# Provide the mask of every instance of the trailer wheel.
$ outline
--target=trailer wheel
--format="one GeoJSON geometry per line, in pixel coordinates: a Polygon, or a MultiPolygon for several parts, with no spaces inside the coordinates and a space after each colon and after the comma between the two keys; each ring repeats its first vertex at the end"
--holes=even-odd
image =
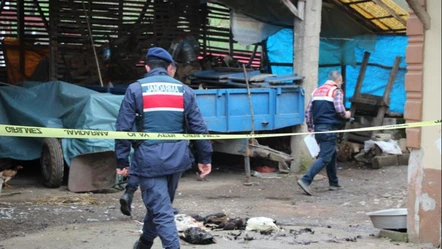
{"type": "Polygon", "coordinates": [[[48,138],[43,140],[43,144],[40,161],[41,165],[41,170],[43,178],[43,184],[50,188],[55,188],[60,187],[63,180],[64,168],[64,162],[62,150],[61,145],[59,140],[54,138],[48,138]]]}

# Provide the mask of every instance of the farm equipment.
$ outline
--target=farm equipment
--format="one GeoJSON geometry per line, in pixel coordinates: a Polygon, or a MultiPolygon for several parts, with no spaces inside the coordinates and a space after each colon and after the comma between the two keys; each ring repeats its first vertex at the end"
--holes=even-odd
{"type": "MultiPolygon", "coordinates": [[[[221,72],[212,70],[210,72],[204,71],[195,74],[192,79],[192,84],[198,84],[202,89],[195,90],[197,100],[210,133],[240,133],[269,132],[278,129],[303,123],[304,98],[303,89],[295,83],[302,78],[296,75],[275,76],[262,74],[256,71],[248,72],[246,74],[225,70],[221,72]]],[[[124,86],[111,88],[91,86],[90,89],[59,81],[36,84],[29,83],[21,87],[0,87],[0,97],[5,100],[0,104],[5,113],[0,116],[0,122],[18,125],[93,130],[115,130],[115,123],[121,101],[125,90],[124,86]]],[[[46,139],[7,137],[0,137],[0,158],[5,157],[21,160],[32,160],[40,158],[44,184],[48,187],[59,187],[63,180],[65,165],[69,167],[68,190],[75,192],[82,192],[110,188],[116,183],[114,144],[114,140],[96,139],[46,139]]],[[[291,159],[290,155],[259,144],[257,140],[239,139],[235,140],[216,140],[213,145],[214,151],[244,156],[246,175],[250,177],[250,157],[263,157],[278,162],[280,172],[288,172],[291,159]]]]}

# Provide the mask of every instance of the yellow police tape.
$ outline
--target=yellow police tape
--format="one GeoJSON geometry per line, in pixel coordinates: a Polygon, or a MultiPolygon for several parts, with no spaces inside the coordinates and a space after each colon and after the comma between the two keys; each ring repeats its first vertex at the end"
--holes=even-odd
{"type": "MultiPolygon", "coordinates": [[[[4,125],[0,125],[0,136],[25,137],[59,138],[86,139],[119,139],[142,140],[203,140],[234,139],[257,138],[281,137],[288,136],[303,135],[312,134],[308,132],[294,133],[255,134],[181,134],[159,133],[130,132],[114,131],[87,130],[56,128],[33,127],[29,126],[4,125]]],[[[435,120],[433,121],[428,121],[391,125],[373,127],[359,128],[343,130],[319,132],[315,132],[314,134],[326,133],[336,133],[353,132],[368,131],[385,130],[433,126],[441,125],[442,120],[435,120]]]]}

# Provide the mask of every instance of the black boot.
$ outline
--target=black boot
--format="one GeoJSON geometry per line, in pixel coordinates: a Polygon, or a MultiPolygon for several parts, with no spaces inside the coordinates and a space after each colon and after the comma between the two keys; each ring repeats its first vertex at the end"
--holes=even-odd
{"type": "Polygon", "coordinates": [[[127,188],[125,192],[120,199],[120,209],[123,214],[129,216],[131,216],[131,205],[133,197],[133,195],[136,190],[137,189],[127,188]]]}
{"type": "Polygon", "coordinates": [[[148,241],[144,239],[141,236],[140,239],[135,242],[133,249],[151,249],[153,245],[153,242],[152,241],[148,241]]]}

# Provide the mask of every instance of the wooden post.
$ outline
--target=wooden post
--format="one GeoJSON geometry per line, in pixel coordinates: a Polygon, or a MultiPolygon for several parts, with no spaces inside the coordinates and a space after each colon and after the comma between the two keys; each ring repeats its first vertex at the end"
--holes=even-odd
{"type": "Polygon", "coordinates": [[[118,22],[118,36],[119,38],[123,36],[123,22],[124,6],[124,2],[123,0],[119,0],[119,5],[118,22]]]}
{"type": "Polygon", "coordinates": [[[344,95],[343,94],[344,103],[344,107],[345,105],[346,89],[346,65],[342,65],[341,63],[341,72],[343,83],[341,87],[341,90],[342,88],[344,95]]]}
{"type": "Polygon", "coordinates": [[[207,55],[207,32],[208,14],[209,13],[208,10],[207,4],[206,2],[202,8],[204,17],[203,26],[203,52],[204,56],[202,57],[206,57],[207,55]]]}
{"type": "Polygon", "coordinates": [[[57,28],[56,30],[58,17],[57,14],[58,12],[56,8],[58,8],[58,4],[57,4],[56,0],[50,0],[49,3],[49,27],[48,31],[50,48],[49,59],[49,79],[52,80],[56,80],[57,78],[57,61],[56,56],[58,43],[57,42],[57,28]]]}
{"type": "Polygon", "coordinates": [[[396,79],[399,68],[399,65],[401,61],[402,57],[398,56],[397,56],[395,60],[393,68],[390,74],[390,76],[385,90],[383,96],[383,101],[382,106],[380,106],[376,117],[375,120],[374,126],[379,126],[383,124],[383,120],[386,113],[389,107],[390,99],[390,94],[393,86],[396,79]]]}
{"type": "Polygon", "coordinates": [[[387,5],[380,0],[373,0],[376,4],[380,6],[384,9],[392,16],[395,18],[401,23],[405,26],[407,25],[405,20],[400,16],[392,9],[387,5]]]}
{"type": "Polygon", "coordinates": [[[40,16],[42,19],[44,24],[47,31],[49,30],[49,26],[48,21],[47,21],[45,16],[41,8],[39,2],[38,4],[38,0],[33,0],[34,5],[35,5],[39,12],[40,16]]]}
{"type": "Polygon", "coordinates": [[[233,59],[233,53],[234,49],[233,38],[232,28],[230,28],[229,31],[229,54],[233,59]]]}
{"type": "Polygon", "coordinates": [[[292,13],[293,14],[297,17],[299,17],[299,13],[298,10],[290,0],[282,0],[282,1],[292,13]]]}
{"type": "Polygon", "coordinates": [[[421,5],[420,4],[418,0],[406,0],[408,4],[413,11],[422,23],[425,29],[425,30],[429,30],[431,27],[431,19],[427,12],[425,10],[423,6],[421,5]]]}
{"type": "Polygon", "coordinates": [[[0,11],[1,13],[5,5],[6,1],[1,1],[0,4],[0,11]]]}
{"type": "Polygon", "coordinates": [[[18,36],[20,44],[19,63],[19,70],[22,75],[25,75],[25,38],[24,29],[25,21],[24,0],[18,0],[17,3],[18,26],[18,36]]]}
{"type": "MultiPolygon", "coordinates": [[[[363,80],[364,80],[367,67],[370,55],[370,53],[365,51],[364,55],[357,81],[356,85],[352,99],[356,100],[361,97],[360,96],[362,87],[363,80]]],[[[358,105],[353,103],[350,99],[351,105],[350,111],[351,113],[351,117],[355,117],[356,111],[356,105],[358,105]]],[[[353,135],[351,133],[350,134],[346,134],[344,137],[344,141],[348,141],[349,137],[349,135],[353,135]]],[[[348,121],[345,125],[345,129],[349,129],[351,125],[348,121]]]]}
{"type": "MultiPolygon", "coordinates": [[[[364,52],[364,55],[357,81],[353,96],[353,98],[356,98],[360,96],[362,87],[363,81],[364,80],[370,54],[369,52],[364,52]]],[[[352,114],[353,116],[353,111],[352,114]]],[[[353,105],[352,106],[353,108],[353,105]]]]}

